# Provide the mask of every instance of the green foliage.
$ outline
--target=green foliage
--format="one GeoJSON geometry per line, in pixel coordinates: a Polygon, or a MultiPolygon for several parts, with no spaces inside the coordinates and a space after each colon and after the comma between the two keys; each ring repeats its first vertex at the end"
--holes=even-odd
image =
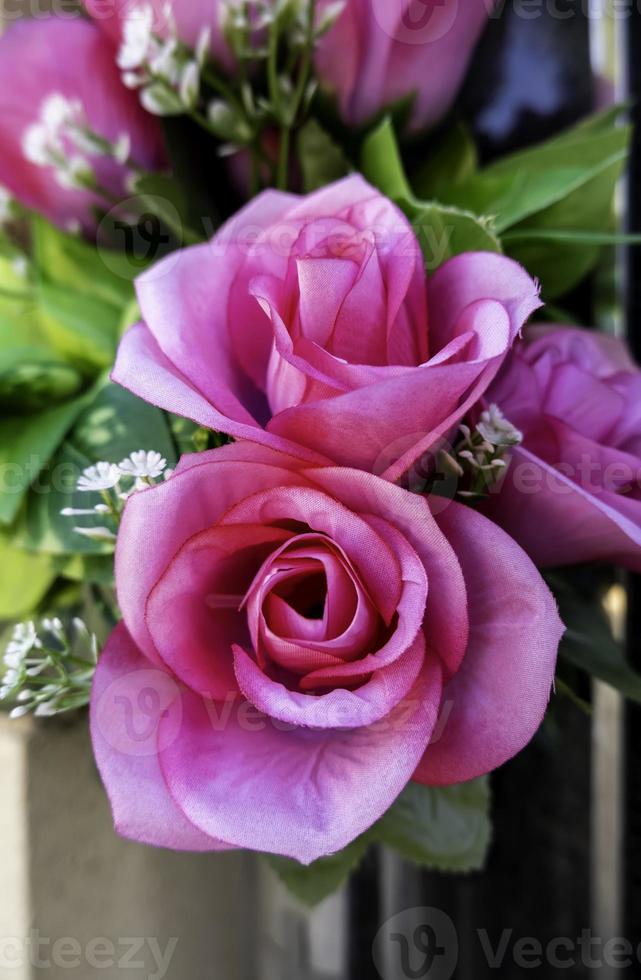
{"type": "Polygon", "coordinates": [[[476,147],[468,130],[463,124],[458,124],[449,129],[437,145],[430,148],[426,158],[416,173],[412,175],[412,185],[417,195],[425,200],[438,199],[450,189],[460,185],[476,172],[478,164],[476,147]]]}
{"type": "Polygon", "coordinates": [[[393,199],[405,213],[412,223],[422,248],[427,271],[432,271],[449,258],[462,252],[482,250],[497,252],[501,251],[500,243],[493,230],[490,220],[453,206],[446,206],[434,201],[423,202],[414,196],[407,180],[392,125],[389,119],[385,119],[366,139],[363,146],[361,162],[364,175],[385,194],[393,199]]]}
{"type": "Polygon", "coordinates": [[[380,820],[377,829],[378,838],[413,862],[435,870],[455,872],[469,872],[483,867],[491,836],[489,813],[490,799],[489,780],[485,777],[462,784],[444,787],[427,787],[414,783],[408,785],[395,804],[380,820]]]}
{"type": "Polygon", "coordinates": [[[50,587],[56,576],[56,569],[48,556],[29,554],[14,547],[8,535],[0,532],[0,621],[12,620],[25,617],[35,609],[50,587]]]}
{"type": "MultiPolygon", "coordinates": [[[[175,462],[174,445],[165,416],[160,410],[142,401],[124,389],[107,381],[103,381],[78,417],[65,442],[52,459],[46,471],[41,474],[38,485],[29,492],[14,530],[15,542],[23,549],[53,555],[89,556],[108,554],[113,550],[110,544],[85,537],[74,531],[75,520],[60,513],[65,508],[86,508],[96,501],[87,502],[92,495],[75,490],[77,480],[83,469],[100,460],[117,463],[131,452],[142,448],[158,450],[172,466],[175,462]]],[[[83,527],[99,526],[105,522],[98,517],[82,520],[83,527]]],[[[96,566],[93,575],[104,575],[104,567],[96,566]]]]}
{"type": "Polygon", "coordinates": [[[561,642],[559,656],[574,666],[608,684],[632,700],[641,703],[641,676],[628,663],[622,646],[613,635],[609,620],[599,594],[579,588],[570,575],[557,574],[548,577],[548,582],[557,599],[561,618],[566,626],[566,632],[561,642]]]}
{"type": "Polygon", "coordinates": [[[349,164],[341,149],[322,128],[316,120],[310,119],[298,133],[297,144],[298,155],[303,177],[303,184],[305,192],[311,192],[345,176],[349,171],[349,164]]]}
{"type": "Polygon", "coordinates": [[[604,240],[595,236],[614,231],[613,216],[614,191],[627,159],[631,127],[619,124],[622,109],[616,108],[596,115],[550,140],[502,158],[478,172],[473,172],[463,181],[454,177],[449,186],[440,182],[439,197],[444,203],[492,217],[505,251],[541,280],[544,298],[553,299],[567,292],[595,266],[604,240]]]}
{"type": "Polygon", "coordinates": [[[271,855],[267,857],[268,862],[289,890],[300,900],[309,905],[317,904],[342,885],[358,864],[371,844],[382,843],[397,851],[405,858],[425,867],[440,871],[469,872],[483,867],[491,836],[489,781],[486,777],[458,785],[446,787],[427,787],[410,782],[396,802],[372,828],[340,852],[304,866],[295,861],[271,855]]]}

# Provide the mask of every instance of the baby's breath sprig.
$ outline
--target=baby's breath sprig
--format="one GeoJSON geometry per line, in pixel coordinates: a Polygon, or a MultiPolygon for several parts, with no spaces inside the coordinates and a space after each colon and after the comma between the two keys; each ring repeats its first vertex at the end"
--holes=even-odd
{"type": "Polygon", "coordinates": [[[522,442],[522,433],[511,424],[496,404],[491,404],[488,409],[482,412],[474,430],[462,423],[459,428],[461,438],[450,453],[442,450],[438,456],[441,469],[457,478],[462,489],[458,489],[458,496],[471,501],[482,498],[501,477],[509,464],[509,450],[522,442]]]}
{"type": "Polygon", "coordinates": [[[25,129],[22,141],[23,152],[28,161],[40,167],[51,168],[59,185],[67,190],[86,190],[94,192],[109,203],[113,203],[113,195],[100,184],[93,163],[95,157],[111,158],[134,173],[135,166],[130,159],[130,137],[125,131],[114,141],[107,140],[92,129],[79,99],[71,99],[59,92],[53,91],[40,104],[37,119],[25,129]]]}
{"type": "Polygon", "coordinates": [[[98,658],[98,641],[82,620],[75,618],[66,627],[58,617],[42,619],[38,627],[33,621],[16,624],[2,658],[4,671],[0,678],[0,699],[15,704],[9,715],[15,719],[30,713],[40,717],[47,717],[82,708],[88,704],[92,680],[98,658]]]}
{"type": "Polygon", "coordinates": [[[136,450],[117,464],[106,461],[100,461],[84,469],[76,484],[78,492],[99,494],[101,500],[92,507],[84,508],[66,507],[60,513],[66,517],[92,516],[100,518],[105,522],[98,526],[75,526],[74,531],[93,540],[110,543],[115,543],[118,528],[127,499],[135,492],[154,485],[159,478],[168,478],[172,471],[166,469],[167,461],[158,451],[136,450]]]}

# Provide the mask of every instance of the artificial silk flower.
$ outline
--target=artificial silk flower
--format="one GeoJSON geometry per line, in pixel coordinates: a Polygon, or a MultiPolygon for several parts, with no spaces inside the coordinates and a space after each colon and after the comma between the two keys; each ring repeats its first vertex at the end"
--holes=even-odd
{"type": "MultiPolygon", "coordinates": [[[[322,84],[336,94],[343,117],[350,124],[362,124],[383,108],[402,99],[413,97],[411,123],[413,128],[425,127],[434,123],[448,111],[461,84],[472,53],[494,4],[493,0],[346,0],[341,15],[322,41],[316,56],[316,70],[322,84]]],[[[333,5],[333,0],[321,0],[320,11],[333,5]]]]}
{"type": "Polygon", "coordinates": [[[352,176],[305,197],[267,191],[252,201],[207,244],[194,246],[160,263],[139,278],[136,285],[143,321],[130,329],[122,340],[112,378],[142,398],[208,427],[320,461],[335,461],[396,479],[455,425],[488,386],[528,316],[540,305],[537,286],[520,266],[499,254],[466,253],[449,260],[426,282],[422,254],[413,230],[398,208],[358,176],[352,176]]]}
{"type": "Polygon", "coordinates": [[[469,507],[413,494],[368,473],[337,467],[315,467],[260,445],[243,442],[184,458],[168,481],[134,495],[126,505],[116,549],[116,583],[123,618],[100,657],[92,690],[91,729],[95,754],[120,834],[146,843],[190,851],[240,847],[286,855],[307,863],[342,848],[371,825],[387,810],[410,779],[435,786],[469,780],[503,763],[526,744],[539,726],[549,697],[561,627],[552,596],[531,561],[503,531],[469,507]]]}
{"type": "Polygon", "coordinates": [[[492,491],[485,505],[486,513],[507,530],[542,567],[605,559],[641,572],[641,373],[623,342],[597,331],[563,326],[543,325],[528,327],[524,339],[518,342],[487,397],[498,405],[523,434],[522,444],[511,449],[512,462],[502,481],[492,491]]]}
{"type": "Polygon", "coordinates": [[[19,21],[0,38],[0,181],[22,205],[37,210],[61,226],[90,229],[95,226],[94,206],[106,207],[102,194],[127,196],[126,184],[131,163],[147,169],[158,169],[165,159],[161,132],[156,121],[142,110],[135,95],[122,86],[112,43],[93,25],[85,21],[53,18],[19,21]]]}

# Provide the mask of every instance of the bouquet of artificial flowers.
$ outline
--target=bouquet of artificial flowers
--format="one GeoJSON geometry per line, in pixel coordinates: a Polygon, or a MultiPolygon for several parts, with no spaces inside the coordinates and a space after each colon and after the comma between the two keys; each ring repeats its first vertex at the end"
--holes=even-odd
{"type": "Polygon", "coordinates": [[[86,0],[82,11],[12,24],[0,40],[0,398],[3,402],[0,514],[4,567],[0,614],[8,629],[1,694],[14,716],[74,711],[89,703],[94,753],[120,834],[146,844],[195,851],[247,848],[266,853],[286,879],[320,896],[329,878],[314,871],[331,855],[334,884],[377,839],[423,864],[456,870],[480,866],[489,838],[487,774],[520,751],[538,730],[554,687],[572,696],[576,671],[594,672],[638,699],[641,681],[623,662],[598,605],[561,567],[599,561],[641,570],[641,374],[615,337],[566,322],[562,298],[597,265],[603,245],[616,241],[611,204],[630,136],[615,105],[549,141],[481,167],[469,132],[450,110],[491,7],[482,0],[430,4],[398,0],[181,0],[174,3],[86,0]],[[462,828],[446,853],[439,851],[438,821],[462,828]]]}

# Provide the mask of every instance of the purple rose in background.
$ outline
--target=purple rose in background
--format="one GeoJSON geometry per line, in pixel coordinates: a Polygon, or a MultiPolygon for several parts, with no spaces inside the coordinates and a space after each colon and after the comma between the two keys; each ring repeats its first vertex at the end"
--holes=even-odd
{"type": "Polygon", "coordinates": [[[622,342],[610,336],[583,329],[547,325],[527,328],[524,339],[516,345],[487,395],[523,434],[523,443],[512,451],[512,463],[497,492],[491,494],[485,512],[508,531],[542,567],[602,559],[613,561],[641,571],[641,373],[622,342]]]}
{"type": "MultiPolygon", "coordinates": [[[[411,124],[416,129],[433,124],[448,111],[462,82],[473,51],[493,6],[493,0],[347,0],[341,15],[321,43],[316,58],[316,69],[322,84],[336,94],[343,117],[350,125],[363,123],[385,106],[415,94],[411,124]]],[[[333,0],[322,0],[320,11],[333,7],[333,0]]]]}

